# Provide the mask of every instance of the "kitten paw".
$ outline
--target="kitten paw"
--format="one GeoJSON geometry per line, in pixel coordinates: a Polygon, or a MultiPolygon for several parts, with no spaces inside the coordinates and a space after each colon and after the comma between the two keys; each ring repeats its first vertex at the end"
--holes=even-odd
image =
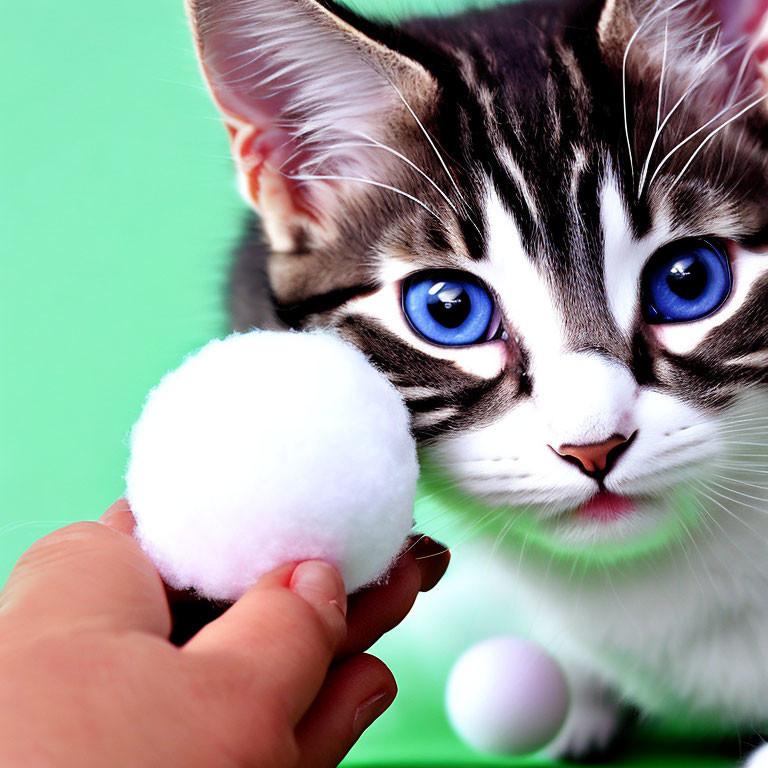
{"type": "Polygon", "coordinates": [[[572,689],[571,710],[562,729],[556,738],[547,748],[546,753],[553,758],[582,762],[587,761],[598,761],[614,754],[627,725],[628,713],[611,691],[595,683],[587,684],[582,681],[572,689]]]}
{"type": "Polygon", "coordinates": [[[768,744],[764,744],[753,752],[744,764],[744,768],[768,768],[768,744]]]}

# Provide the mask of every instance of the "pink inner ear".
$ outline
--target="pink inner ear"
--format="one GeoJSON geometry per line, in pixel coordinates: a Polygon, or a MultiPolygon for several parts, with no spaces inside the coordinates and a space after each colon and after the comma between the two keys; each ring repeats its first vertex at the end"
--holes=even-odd
{"type": "Polygon", "coordinates": [[[327,213],[345,179],[382,178],[386,157],[374,146],[393,110],[402,107],[390,80],[388,60],[375,45],[349,31],[312,0],[196,0],[199,44],[202,63],[213,94],[231,129],[233,155],[247,178],[249,198],[261,208],[268,198],[279,199],[281,208],[298,209],[314,217],[327,213]]]}
{"type": "Polygon", "coordinates": [[[296,144],[293,140],[289,131],[268,124],[264,126],[255,125],[252,135],[242,145],[240,152],[240,157],[246,167],[255,167],[267,162],[273,169],[278,170],[287,175],[292,175],[302,163],[307,161],[309,153],[306,149],[297,148],[296,144]]]}
{"type": "Polygon", "coordinates": [[[756,50],[755,54],[757,61],[761,64],[768,62],[768,0],[757,0],[755,10],[750,22],[751,26],[749,31],[754,35],[758,35],[762,42],[756,50]]]}
{"type": "Polygon", "coordinates": [[[224,110],[257,125],[268,124],[284,111],[287,99],[277,83],[272,87],[260,91],[256,86],[271,73],[261,57],[250,51],[243,51],[243,41],[225,28],[209,35],[201,46],[203,66],[217,101],[224,110]]]}
{"type": "Polygon", "coordinates": [[[746,31],[750,34],[759,34],[765,23],[768,15],[768,0],[755,0],[753,4],[754,6],[752,13],[748,17],[746,31]]]}
{"type": "Polygon", "coordinates": [[[735,40],[744,35],[752,36],[758,33],[763,24],[768,13],[768,0],[708,0],[715,14],[722,21],[726,40],[735,40]]]}
{"type": "MultiPolygon", "coordinates": [[[[312,218],[316,218],[316,213],[307,188],[301,182],[291,181],[290,176],[296,172],[302,162],[306,161],[308,153],[304,150],[296,150],[287,131],[271,126],[253,127],[253,131],[243,139],[239,137],[237,131],[230,126],[230,134],[233,141],[233,153],[247,179],[250,198],[258,205],[261,201],[261,194],[264,188],[264,165],[283,176],[279,186],[286,192],[292,208],[312,218]]],[[[270,182],[274,185],[274,173],[270,182]]]]}

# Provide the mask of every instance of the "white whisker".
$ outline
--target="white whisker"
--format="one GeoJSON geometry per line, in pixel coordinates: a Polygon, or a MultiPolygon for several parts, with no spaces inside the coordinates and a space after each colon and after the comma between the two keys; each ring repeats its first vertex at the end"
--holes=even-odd
{"type": "Polygon", "coordinates": [[[750,483],[728,476],[720,475],[713,472],[712,476],[722,480],[733,482],[743,486],[752,488],[758,490],[768,491],[768,486],[750,483]]]}
{"type": "MultiPolygon", "coordinates": [[[[706,525],[708,531],[714,539],[715,533],[710,526],[709,522],[713,523],[719,530],[718,536],[724,539],[746,561],[750,563],[754,566],[756,565],[752,556],[747,554],[744,549],[735,543],[733,539],[727,532],[717,519],[706,507],[697,496],[693,495],[692,499],[703,514],[702,522],[706,525]]],[[[716,556],[718,561],[728,572],[736,583],[738,579],[731,566],[727,558],[717,553],[719,548],[716,548],[709,551],[716,556]]]]}
{"type": "Polygon", "coordinates": [[[483,515],[471,525],[466,530],[456,541],[451,544],[454,551],[458,546],[467,542],[471,537],[476,535],[495,522],[498,518],[502,516],[503,512],[498,511],[498,508],[493,508],[483,515]]]}
{"type": "Polygon", "coordinates": [[[664,43],[661,73],[660,77],[658,101],[656,129],[658,133],[660,127],[663,98],[667,64],[668,44],[669,22],[667,21],[665,25],[664,43]]]}
{"type": "Polygon", "coordinates": [[[718,428],[720,432],[724,432],[745,429],[764,429],[768,426],[768,422],[764,419],[755,418],[751,419],[743,419],[729,422],[723,427],[718,428]]]}
{"type": "MultiPolygon", "coordinates": [[[[627,93],[627,65],[630,52],[637,39],[649,24],[656,21],[655,14],[661,4],[661,0],[657,0],[631,36],[624,53],[622,67],[622,91],[625,137],[629,153],[631,174],[633,179],[635,178],[634,155],[632,145],[632,140],[630,136],[627,93]]],[[[670,6],[659,11],[658,16],[662,17],[666,15],[668,19],[672,12],[682,5],[692,0],[678,0],[670,6]]]]}
{"type": "Polygon", "coordinates": [[[727,424],[730,425],[742,423],[759,421],[767,425],[768,425],[768,416],[757,415],[760,411],[754,411],[736,419],[728,419],[727,424]]]}
{"type": "Polygon", "coordinates": [[[633,180],[635,176],[634,156],[631,138],[629,128],[628,103],[627,98],[627,63],[630,51],[633,45],[643,28],[642,22],[637,28],[631,37],[624,52],[622,72],[622,88],[624,119],[624,123],[626,139],[629,155],[631,173],[633,180]]]}
{"type": "Polygon", "coordinates": [[[34,527],[54,529],[72,523],[71,519],[57,520],[38,520],[19,520],[8,522],[0,528],[0,535],[4,535],[16,530],[34,527]]]}
{"type": "Polygon", "coordinates": [[[675,179],[671,185],[670,190],[675,187],[691,165],[694,160],[707,144],[713,140],[721,131],[755,107],[764,102],[768,99],[768,95],[764,95],[752,102],[738,113],[719,126],[713,131],[709,135],[697,148],[691,156],[682,170],[675,179]]]}
{"type": "Polygon", "coordinates": [[[746,453],[729,453],[728,456],[731,459],[746,459],[754,461],[758,461],[762,464],[764,463],[763,460],[768,459],[768,454],[746,453]]]}
{"type": "Polygon", "coordinates": [[[464,204],[469,207],[467,201],[463,196],[453,176],[450,172],[442,156],[428,131],[426,129],[417,115],[396,85],[390,81],[388,81],[391,86],[395,91],[409,112],[416,122],[421,131],[427,140],[453,186],[457,194],[464,204]]]}
{"type": "Polygon", "coordinates": [[[756,469],[744,464],[735,462],[731,463],[723,462],[718,462],[715,467],[725,470],[741,470],[747,473],[760,475],[764,475],[768,474],[768,469],[756,469]]]}
{"type": "Polygon", "coordinates": [[[416,203],[433,216],[445,226],[445,221],[432,209],[426,204],[417,198],[404,191],[390,185],[360,177],[356,177],[336,175],[321,175],[301,174],[297,175],[285,174],[289,179],[302,181],[323,180],[334,180],[356,182],[367,184],[394,192],[416,203]]]}
{"type": "Polygon", "coordinates": [[[339,146],[360,147],[373,147],[381,149],[388,152],[402,160],[425,179],[441,196],[454,212],[458,215],[458,210],[455,205],[447,195],[431,177],[411,160],[393,148],[386,145],[363,133],[359,133],[360,136],[370,142],[370,144],[350,142],[346,142],[339,146]]]}
{"type": "MultiPolygon", "coordinates": [[[[691,86],[686,90],[667,115],[662,124],[658,126],[642,171],[638,195],[638,199],[642,196],[653,153],[657,143],[670,120],[690,95],[704,83],[706,74],[724,58],[731,50],[727,50],[708,64],[697,77],[691,86]]],[[[727,107],[711,121],[703,126],[700,130],[690,136],[671,151],[658,165],[648,184],[651,188],[662,167],[675,151],[681,147],[720,116],[731,107],[727,107]]]]}
{"type": "Polygon", "coordinates": [[[744,445],[763,448],[768,447],[768,443],[764,442],[760,442],[738,441],[729,439],[728,441],[729,445],[744,445]]]}
{"type": "MultiPolygon", "coordinates": [[[[761,36],[755,34],[754,38],[747,48],[741,63],[733,86],[730,93],[731,100],[733,99],[740,86],[750,61],[764,40],[761,36]]],[[[742,44],[746,44],[745,40],[742,44]]]]}
{"type": "MultiPolygon", "coordinates": [[[[711,480],[710,489],[714,491],[711,486],[714,486],[723,490],[754,501],[765,503],[766,499],[763,497],[759,497],[739,491],[735,489],[717,482],[711,480]]],[[[733,501],[756,511],[766,513],[766,508],[759,508],[734,499],[730,499],[733,501]]],[[[723,498],[728,498],[728,497],[723,494],[723,498]]]]}
{"type": "MultiPolygon", "coordinates": [[[[710,32],[715,30],[723,24],[719,20],[707,27],[705,27],[700,34],[699,41],[693,52],[694,57],[700,54],[703,44],[710,32]]],[[[710,44],[710,52],[712,51],[712,47],[714,40],[710,44]]],[[[711,17],[711,12],[706,18],[711,17]]]]}
{"type": "MultiPolygon", "coordinates": [[[[690,558],[684,541],[680,541],[680,549],[687,562],[693,577],[699,587],[703,597],[706,599],[707,592],[704,589],[703,585],[699,579],[698,574],[690,558]]],[[[701,552],[687,523],[684,519],[681,519],[682,528],[690,541],[696,549],[700,557],[703,563],[703,558],[701,558],[701,552]]]]}
{"type": "Polygon", "coordinates": [[[719,119],[730,110],[747,100],[745,99],[741,101],[727,106],[722,109],[713,117],[698,129],[680,142],[664,157],[658,165],[650,181],[649,186],[654,182],[661,170],[671,157],[686,144],[709,127],[713,123],[719,119]]]}
{"type": "MultiPolygon", "coordinates": [[[[726,428],[722,428],[718,430],[719,434],[726,438],[728,438],[726,442],[731,445],[730,438],[734,436],[744,436],[755,437],[768,436],[768,427],[764,424],[755,425],[744,424],[726,428]]],[[[768,446],[768,442],[763,444],[768,446]]]]}
{"type": "MultiPolygon", "coordinates": [[[[746,528],[759,539],[765,541],[764,537],[738,515],[701,489],[699,492],[703,495],[710,501],[722,509],[729,515],[746,528]]],[[[707,485],[703,483],[700,484],[716,495],[728,501],[733,501],[733,500],[715,491],[707,485]]]]}

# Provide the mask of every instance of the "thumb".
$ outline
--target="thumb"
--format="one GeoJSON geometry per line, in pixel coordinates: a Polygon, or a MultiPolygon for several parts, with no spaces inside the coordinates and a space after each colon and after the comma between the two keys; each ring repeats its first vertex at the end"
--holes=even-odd
{"type": "Polygon", "coordinates": [[[170,627],[170,614],[162,582],[156,570],[133,539],[94,521],[70,524],[38,540],[19,559],[0,596],[0,608],[12,614],[24,615],[26,621],[40,624],[51,630],[88,626],[122,630],[136,630],[167,637],[170,627]]]}
{"type": "Polygon", "coordinates": [[[239,600],[220,617],[206,626],[183,647],[186,653],[208,656],[212,659],[240,658],[243,674],[252,676],[254,682],[264,694],[262,701],[271,696],[294,725],[300,720],[316,697],[324,681],[335,652],[346,635],[346,594],[341,576],[334,567],[323,561],[305,561],[284,566],[267,574],[239,600]]]}

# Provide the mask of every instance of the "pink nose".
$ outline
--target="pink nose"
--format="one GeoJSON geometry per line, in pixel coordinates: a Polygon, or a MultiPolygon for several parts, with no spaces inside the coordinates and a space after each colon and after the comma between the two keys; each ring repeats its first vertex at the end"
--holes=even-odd
{"type": "Polygon", "coordinates": [[[605,441],[599,443],[580,445],[562,445],[557,449],[552,449],[565,460],[576,465],[586,474],[597,479],[602,479],[608,474],[619,457],[627,449],[634,439],[637,433],[628,438],[618,434],[605,441]]]}

